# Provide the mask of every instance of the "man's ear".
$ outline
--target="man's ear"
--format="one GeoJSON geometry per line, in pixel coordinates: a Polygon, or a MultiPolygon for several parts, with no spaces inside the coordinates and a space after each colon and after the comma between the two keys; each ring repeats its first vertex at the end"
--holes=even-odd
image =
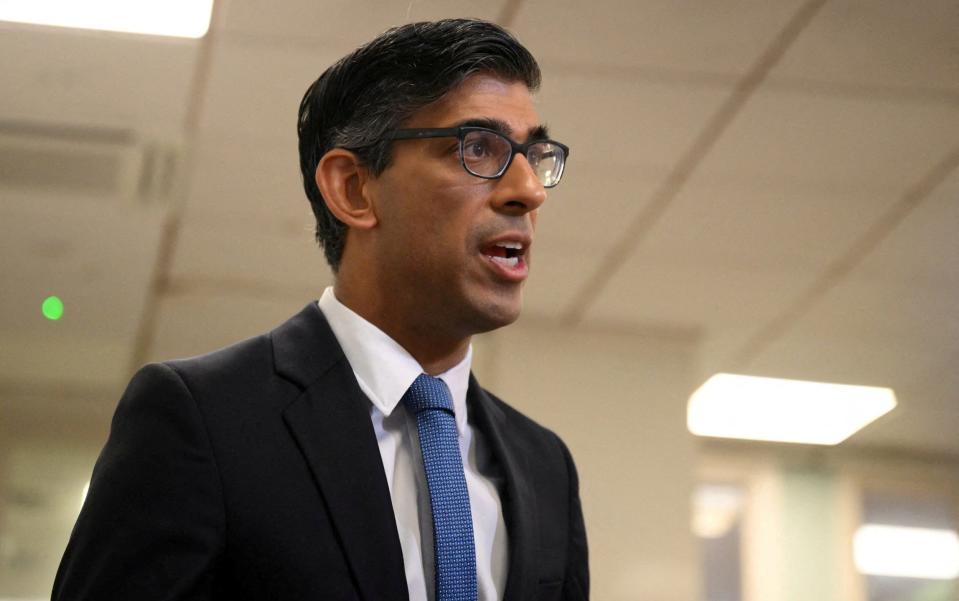
{"type": "Polygon", "coordinates": [[[366,183],[370,177],[369,171],[353,152],[340,148],[333,148],[320,159],[315,172],[315,182],[327,206],[336,218],[352,229],[370,229],[376,225],[377,220],[373,205],[367,195],[366,183]]]}

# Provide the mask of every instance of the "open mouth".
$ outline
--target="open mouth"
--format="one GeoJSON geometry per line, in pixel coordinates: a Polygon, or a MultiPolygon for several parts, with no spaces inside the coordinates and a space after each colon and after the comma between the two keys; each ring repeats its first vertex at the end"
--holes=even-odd
{"type": "Polygon", "coordinates": [[[522,243],[510,241],[503,241],[487,246],[482,249],[482,253],[489,258],[495,263],[507,268],[514,268],[520,265],[523,261],[525,255],[526,249],[522,243]]]}

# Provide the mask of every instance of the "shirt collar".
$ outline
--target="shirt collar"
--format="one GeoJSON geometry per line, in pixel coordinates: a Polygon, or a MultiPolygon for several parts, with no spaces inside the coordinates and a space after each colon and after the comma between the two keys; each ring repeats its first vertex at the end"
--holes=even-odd
{"type": "MultiPolygon", "coordinates": [[[[386,416],[391,415],[414,380],[425,370],[406,350],[384,332],[340,302],[335,296],[332,287],[327,287],[317,304],[326,318],[354,373],[360,387],[374,405],[386,416]]],[[[466,398],[472,355],[471,344],[464,359],[452,368],[436,376],[446,383],[452,396],[457,427],[461,436],[465,431],[467,420],[466,398]]]]}

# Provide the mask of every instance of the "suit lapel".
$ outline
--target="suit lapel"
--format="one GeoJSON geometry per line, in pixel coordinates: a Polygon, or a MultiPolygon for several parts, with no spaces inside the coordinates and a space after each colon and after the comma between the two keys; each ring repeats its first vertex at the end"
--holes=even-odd
{"type": "Polygon", "coordinates": [[[390,495],[367,407],[367,401],[356,383],[354,375],[317,304],[313,303],[272,333],[277,372],[304,388],[302,394],[283,411],[283,418],[305,457],[325,501],[338,538],[362,597],[368,600],[406,598],[408,594],[403,561],[390,495]]]}
{"type": "Polygon", "coordinates": [[[494,457],[504,474],[506,482],[505,489],[500,491],[509,544],[509,569],[504,596],[504,601],[520,601],[531,598],[536,584],[533,580],[536,572],[530,568],[536,563],[535,552],[537,539],[535,501],[527,480],[529,472],[526,456],[515,440],[508,436],[505,414],[492,400],[471,374],[467,396],[470,410],[475,417],[476,424],[489,444],[494,457]]]}

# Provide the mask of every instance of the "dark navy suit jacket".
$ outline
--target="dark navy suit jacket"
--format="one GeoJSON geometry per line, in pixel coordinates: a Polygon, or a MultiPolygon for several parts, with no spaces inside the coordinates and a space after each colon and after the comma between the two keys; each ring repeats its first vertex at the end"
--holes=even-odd
{"type": "MultiPolygon", "coordinates": [[[[239,600],[406,600],[407,594],[403,560],[388,488],[365,397],[327,322],[315,302],[272,332],[201,357],[148,365],[135,374],[118,406],[107,442],[94,468],[90,489],[55,579],[52,601],[239,600]]],[[[505,483],[500,491],[509,540],[509,568],[505,599],[587,599],[588,595],[587,547],[574,464],[562,440],[481,388],[471,376],[467,397],[471,420],[488,441],[505,483]]]]}

